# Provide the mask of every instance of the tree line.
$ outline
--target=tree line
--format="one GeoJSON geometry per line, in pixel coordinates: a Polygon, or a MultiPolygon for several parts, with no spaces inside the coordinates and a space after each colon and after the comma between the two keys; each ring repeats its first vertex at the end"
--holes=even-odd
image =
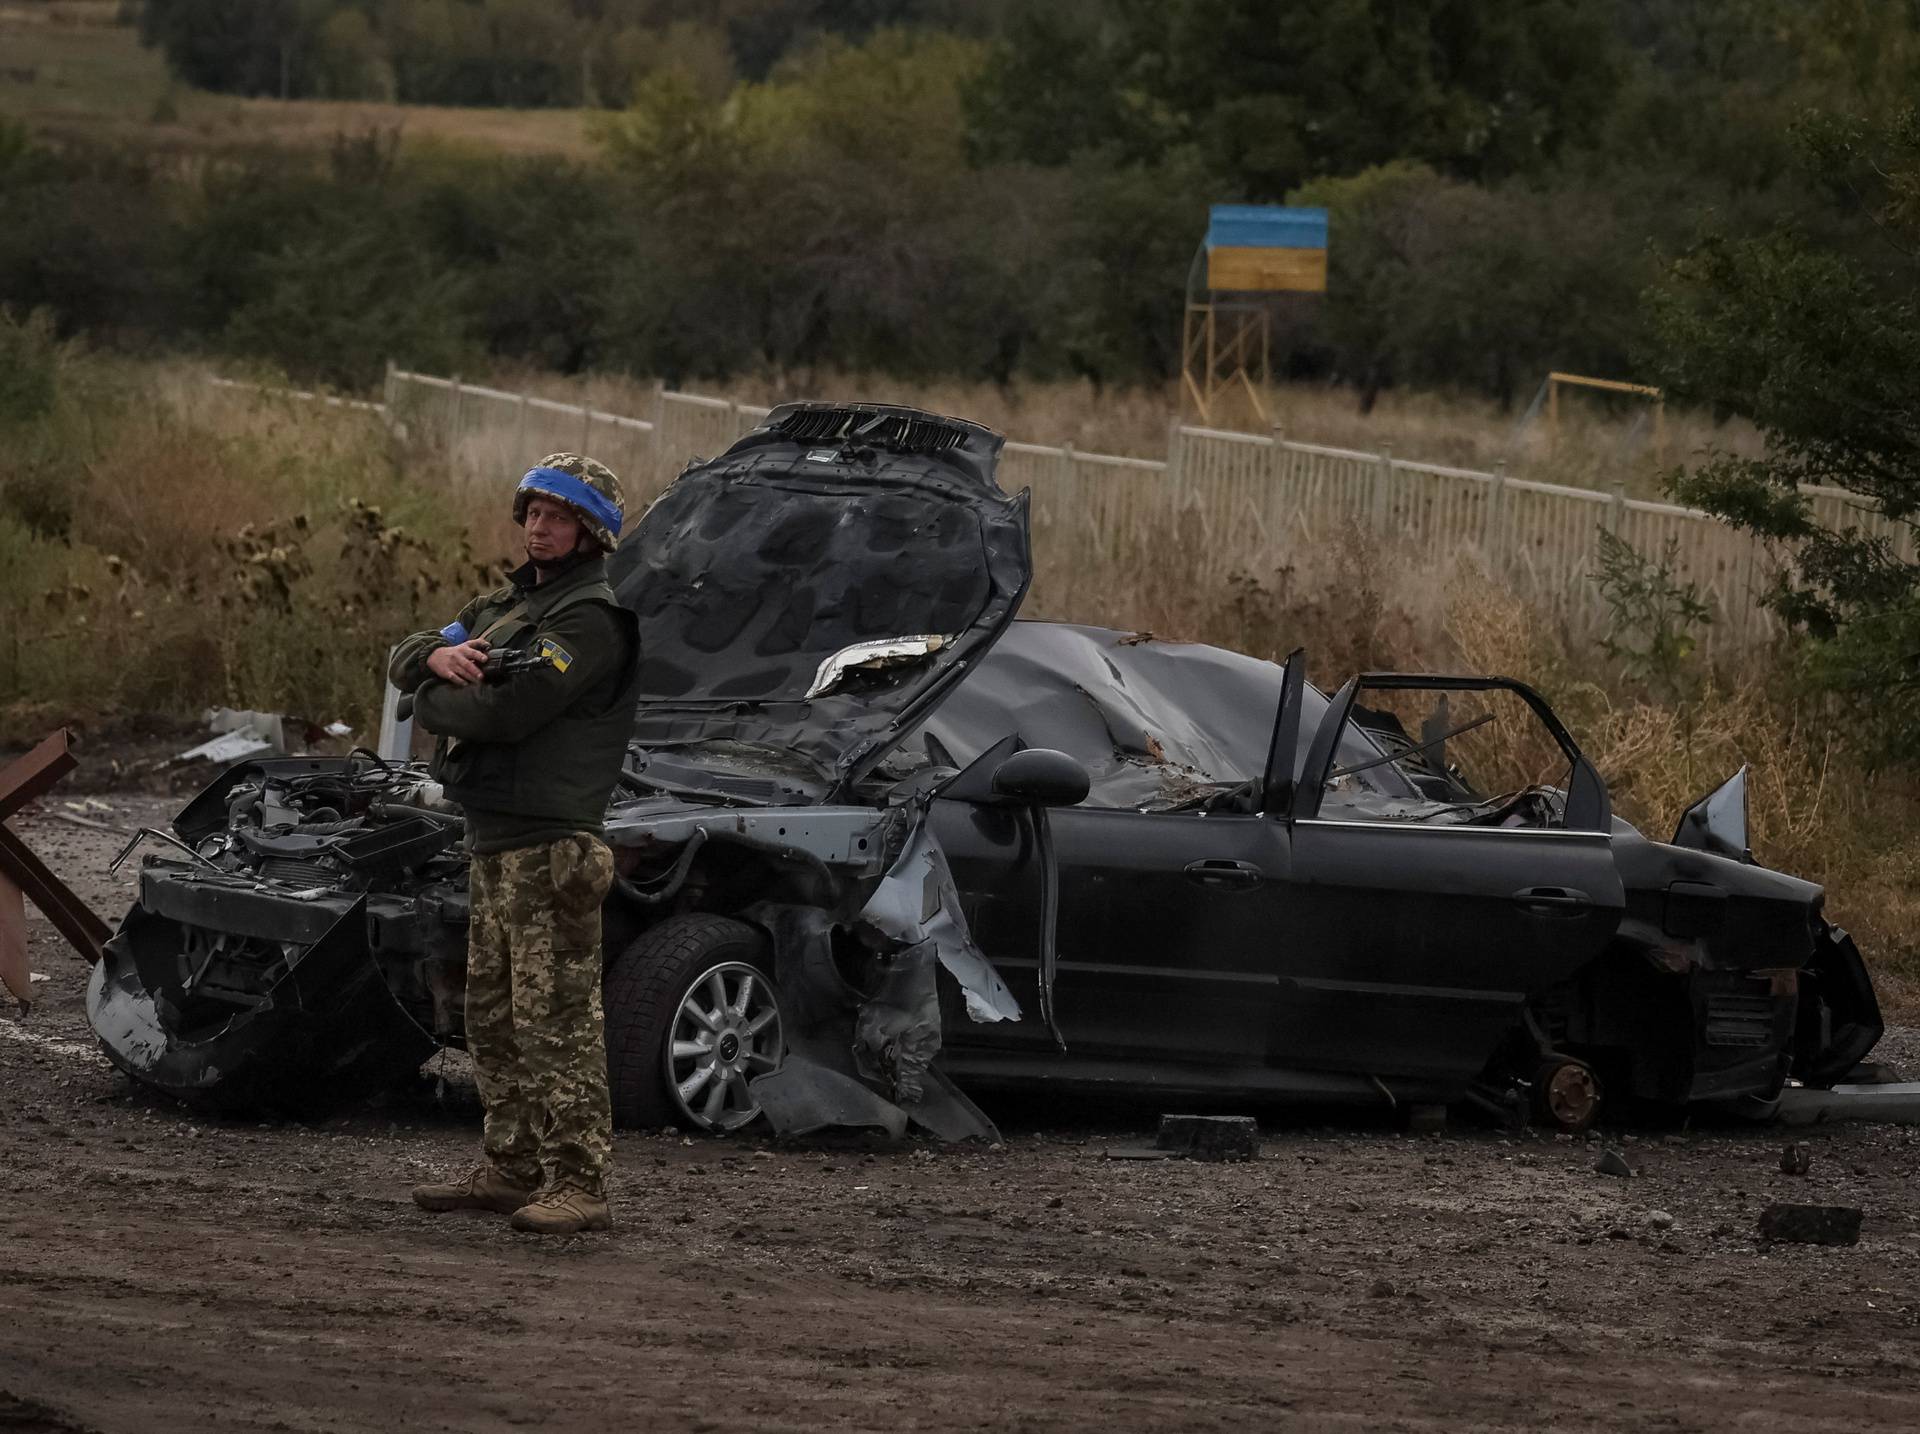
{"type": "Polygon", "coordinates": [[[1348,0],[1276,10],[1261,0],[997,0],[567,0],[147,0],[140,22],[184,80],[243,92],[333,93],[327,33],[365,35],[401,98],[541,104],[599,98],[593,153],[566,161],[412,151],[385,133],[344,134],[328,152],[241,154],[189,166],[132,148],[45,150],[24,134],[0,143],[0,200],[15,219],[0,235],[0,304],[49,308],[65,327],[169,339],[274,361],[300,377],[364,385],[386,356],[446,367],[506,359],[706,378],[761,366],[1157,381],[1178,370],[1178,310],[1210,201],[1323,203],[1333,212],[1330,292],[1283,307],[1278,356],[1284,371],[1350,383],[1363,402],[1389,384],[1440,384],[1523,401],[1548,367],[1639,374],[1650,329],[1642,294],[1704,230],[1747,235],[1785,221],[1840,246],[1863,243],[1793,160],[1791,117],[1812,105],[1882,116],[1920,87],[1920,27],[1913,0],[1864,7],[1851,0],[1348,0]]]}

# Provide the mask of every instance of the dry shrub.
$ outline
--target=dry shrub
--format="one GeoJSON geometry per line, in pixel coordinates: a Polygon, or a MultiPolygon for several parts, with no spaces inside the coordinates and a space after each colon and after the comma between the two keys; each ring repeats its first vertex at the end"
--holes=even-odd
{"type": "MultiPolygon", "coordinates": [[[[1548,426],[1543,410],[1510,412],[1487,400],[1460,394],[1388,390],[1369,412],[1361,412],[1352,390],[1320,383],[1278,384],[1271,393],[1270,419],[1293,441],[1374,452],[1390,448],[1397,458],[1488,471],[1504,464],[1511,476],[1603,490],[1619,484],[1632,496],[1663,497],[1661,474],[1714,446],[1749,455],[1761,451],[1757,434],[1739,421],[1718,422],[1707,412],[1668,410],[1656,440],[1649,410],[1642,402],[1579,392],[1563,394],[1558,429],[1548,426]]],[[[1081,451],[1164,459],[1172,424],[1200,422],[1182,403],[1179,383],[1095,386],[1083,379],[1019,380],[1009,384],[949,379],[906,380],[893,376],[824,370],[809,373],[771,372],[691,385],[699,393],[757,406],[798,399],[890,401],[969,418],[1021,442],[1072,446],[1081,451]]],[[[651,410],[653,381],[610,373],[574,377],[510,367],[484,381],[502,387],[644,419],[651,410]]],[[[1272,426],[1243,414],[1217,417],[1212,426],[1263,431],[1272,426]]]]}
{"type": "Polygon", "coordinates": [[[1543,688],[1609,784],[1616,811],[1656,841],[1671,836],[1684,809],[1745,765],[1749,770],[1750,838],[1758,861],[1825,886],[1829,917],[1854,932],[1872,963],[1889,1013],[1911,1019],[1920,1011],[1920,793],[1911,775],[1869,771],[1848,749],[1844,733],[1798,698],[1784,656],[1756,654],[1742,672],[1708,674],[1697,698],[1678,705],[1635,692],[1592,653],[1570,653],[1523,601],[1481,579],[1455,584],[1445,628],[1463,669],[1517,675],[1543,688]]]}
{"type": "Polygon", "coordinates": [[[1325,543],[1301,549],[1291,560],[1259,572],[1221,563],[1191,513],[1174,517],[1150,537],[1139,535],[1103,550],[1040,530],[1035,535],[1035,580],[1026,615],[1151,632],[1165,639],[1206,642],[1278,661],[1296,647],[1307,649],[1310,674],[1322,685],[1335,685],[1356,671],[1416,665],[1440,644],[1447,568],[1413,554],[1400,544],[1383,544],[1356,526],[1344,527],[1325,543]]]}
{"type": "Polygon", "coordinates": [[[493,572],[474,560],[461,516],[427,485],[410,481],[407,460],[379,426],[308,405],[211,388],[197,369],[94,364],[46,422],[0,457],[0,558],[7,559],[0,617],[0,741],[30,737],[51,718],[84,723],[106,716],[175,715],[216,703],[368,725],[379,706],[384,652],[404,632],[443,623],[493,572]],[[21,493],[39,495],[38,506],[15,501],[21,493]]]}

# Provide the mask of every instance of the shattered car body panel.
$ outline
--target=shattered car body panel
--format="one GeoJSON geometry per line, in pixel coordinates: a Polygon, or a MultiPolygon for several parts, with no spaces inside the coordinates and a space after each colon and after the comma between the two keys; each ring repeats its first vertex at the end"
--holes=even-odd
{"type": "MultiPolygon", "coordinates": [[[[641,615],[646,667],[634,741],[605,825],[619,873],[603,912],[610,983],[672,920],[722,918],[777,992],[785,1063],[754,1075],[750,1091],[775,1129],[794,1134],[841,1123],[990,1139],[994,1128],[961,1088],[1041,1085],[1383,1103],[1523,1098],[1555,1063],[1589,1067],[1611,1095],[1667,1102],[1769,1100],[1787,1080],[1840,1081],[1878,1039],[1880,1018],[1859,952],[1821,917],[1821,889],[1752,862],[1737,783],[1697,805],[1672,843],[1652,842],[1611,814],[1605,786],[1538,694],[1505,678],[1365,674],[1329,696],[1304,682],[1304,666],[1088,627],[1013,621],[1028,581],[1027,504],[992,483],[999,440],[976,426],[881,406],[794,405],[668,490],[612,562],[619,595],[641,615]],[[1492,694],[1510,696],[1543,727],[1563,779],[1479,787],[1461,764],[1488,718],[1465,710],[1492,694]]],[[[108,948],[89,1011],[109,1054],[137,1077],[189,1098],[288,1101],[375,1084],[462,1037],[466,883],[457,816],[421,768],[355,758],[243,763],[189,804],[174,826],[187,851],[148,857],[139,901],[108,948]]],[[[708,1123],[675,1083],[673,1060],[700,1062],[724,1022],[695,960],[669,998],[696,1038],[668,1040],[660,1011],[609,1025],[609,1043],[653,1041],[633,1063],[690,1125],[708,1123]]]]}

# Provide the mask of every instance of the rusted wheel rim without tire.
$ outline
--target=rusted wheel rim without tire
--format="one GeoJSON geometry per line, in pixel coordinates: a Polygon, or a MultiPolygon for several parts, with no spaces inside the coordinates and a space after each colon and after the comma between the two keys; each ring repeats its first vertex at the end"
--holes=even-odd
{"type": "Polygon", "coordinates": [[[778,1068],[784,1047],[777,991],[763,972],[743,962],[725,962],[706,969],[691,983],[675,1015],[665,1053],[665,1074],[675,1105],[690,1122],[706,1130],[736,1130],[754,1120],[761,1111],[748,1086],[752,1078],[778,1068]]]}
{"type": "Polygon", "coordinates": [[[1545,1102],[1548,1112],[1557,1123],[1568,1129],[1581,1128],[1591,1121],[1599,1103],[1600,1095],[1598,1084],[1592,1072],[1584,1066],[1573,1062],[1565,1062],[1553,1068],[1546,1077],[1545,1102]]]}

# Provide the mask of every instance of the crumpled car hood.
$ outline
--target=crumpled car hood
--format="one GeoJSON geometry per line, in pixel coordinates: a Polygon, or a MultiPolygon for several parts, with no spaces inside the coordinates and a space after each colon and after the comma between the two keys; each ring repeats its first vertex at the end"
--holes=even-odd
{"type": "Polygon", "coordinates": [[[610,576],[620,600],[639,615],[644,636],[635,741],[648,750],[691,748],[688,756],[728,764],[727,748],[766,748],[799,757],[820,777],[823,800],[845,791],[898,736],[924,718],[1013,618],[1030,582],[1028,495],[1008,496],[993,480],[1002,438],[977,425],[890,405],[789,404],[716,459],[689,467],[651,508],[610,560],[610,576]]]}

